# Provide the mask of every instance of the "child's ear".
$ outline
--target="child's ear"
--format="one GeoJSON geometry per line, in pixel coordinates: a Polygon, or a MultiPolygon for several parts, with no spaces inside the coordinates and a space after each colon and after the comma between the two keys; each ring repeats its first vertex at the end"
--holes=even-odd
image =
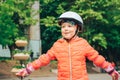
{"type": "Polygon", "coordinates": [[[80,26],[78,26],[78,31],[81,32],[83,31],[83,28],[80,26]]]}

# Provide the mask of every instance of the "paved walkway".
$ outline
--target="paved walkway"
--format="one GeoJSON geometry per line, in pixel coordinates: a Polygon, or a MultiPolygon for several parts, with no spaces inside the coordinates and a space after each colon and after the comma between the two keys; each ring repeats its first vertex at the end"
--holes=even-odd
{"type": "MultiPolygon", "coordinates": [[[[92,80],[112,80],[112,78],[107,74],[103,73],[101,74],[89,74],[89,79],[92,80]]],[[[55,76],[51,77],[28,77],[22,80],[57,80],[57,77],[55,76]]],[[[20,80],[22,79],[14,78],[12,79],[0,79],[1,80],[20,80]]],[[[120,79],[119,78],[119,80],[120,80],[120,79]]]]}

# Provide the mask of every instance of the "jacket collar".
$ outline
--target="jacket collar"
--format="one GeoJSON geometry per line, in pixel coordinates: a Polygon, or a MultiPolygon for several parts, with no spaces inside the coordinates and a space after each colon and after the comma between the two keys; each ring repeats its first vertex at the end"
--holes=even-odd
{"type": "Polygon", "coordinates": [[[73,39],[67,40],[64,38],[62,38],[62,40],[68,42],[69,43],[74,41],[79,38],[77,37],[79,36],[75,36],[72,38],[73,39]]]}

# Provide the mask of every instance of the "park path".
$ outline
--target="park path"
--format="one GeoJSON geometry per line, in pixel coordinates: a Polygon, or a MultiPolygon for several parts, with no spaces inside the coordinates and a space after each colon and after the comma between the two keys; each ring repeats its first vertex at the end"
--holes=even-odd
{"type": "MultiPolygon", "coordinates": [[[[89,80],[112,80],[112,79],[108,74],[104,73],[100,73],[98,74],[89,74],[89,80]]],[[[52,76],[50,77],[28,77],[22,80],[57,80],[57,77],[56,76],[52,76]]],[[[22,79],[14,78],[9,79],[11,78],[7,79],[0,79],[1,80],[20,80],[22,79]]],[[[120,80],[120,79],[119,78],[119,80],[120,80]]]]}

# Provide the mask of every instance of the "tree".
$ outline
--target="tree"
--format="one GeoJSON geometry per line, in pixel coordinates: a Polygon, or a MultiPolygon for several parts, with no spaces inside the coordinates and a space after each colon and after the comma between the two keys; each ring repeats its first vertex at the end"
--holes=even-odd
{"type": "Polygon", "coordinates": [[[0,3],[0,17],[1,15],[0,20],[0,35],[1,33],[0,39],[0,41],[1,39],[0,44],[4,46],[8,45],[11,51],[13,49],[15,45],[14,46],[15,38],[21,36],[25,36],[25,29],[29,27],[30,24],[34,23],[34,21],[31,17],[30,15],[31,11],[31,5],[32,5],[34,0],[21,0],[23,1],[19,0],[21,1],[17,0],[18,1],[14,0],[1,0],[0,3]]]}

